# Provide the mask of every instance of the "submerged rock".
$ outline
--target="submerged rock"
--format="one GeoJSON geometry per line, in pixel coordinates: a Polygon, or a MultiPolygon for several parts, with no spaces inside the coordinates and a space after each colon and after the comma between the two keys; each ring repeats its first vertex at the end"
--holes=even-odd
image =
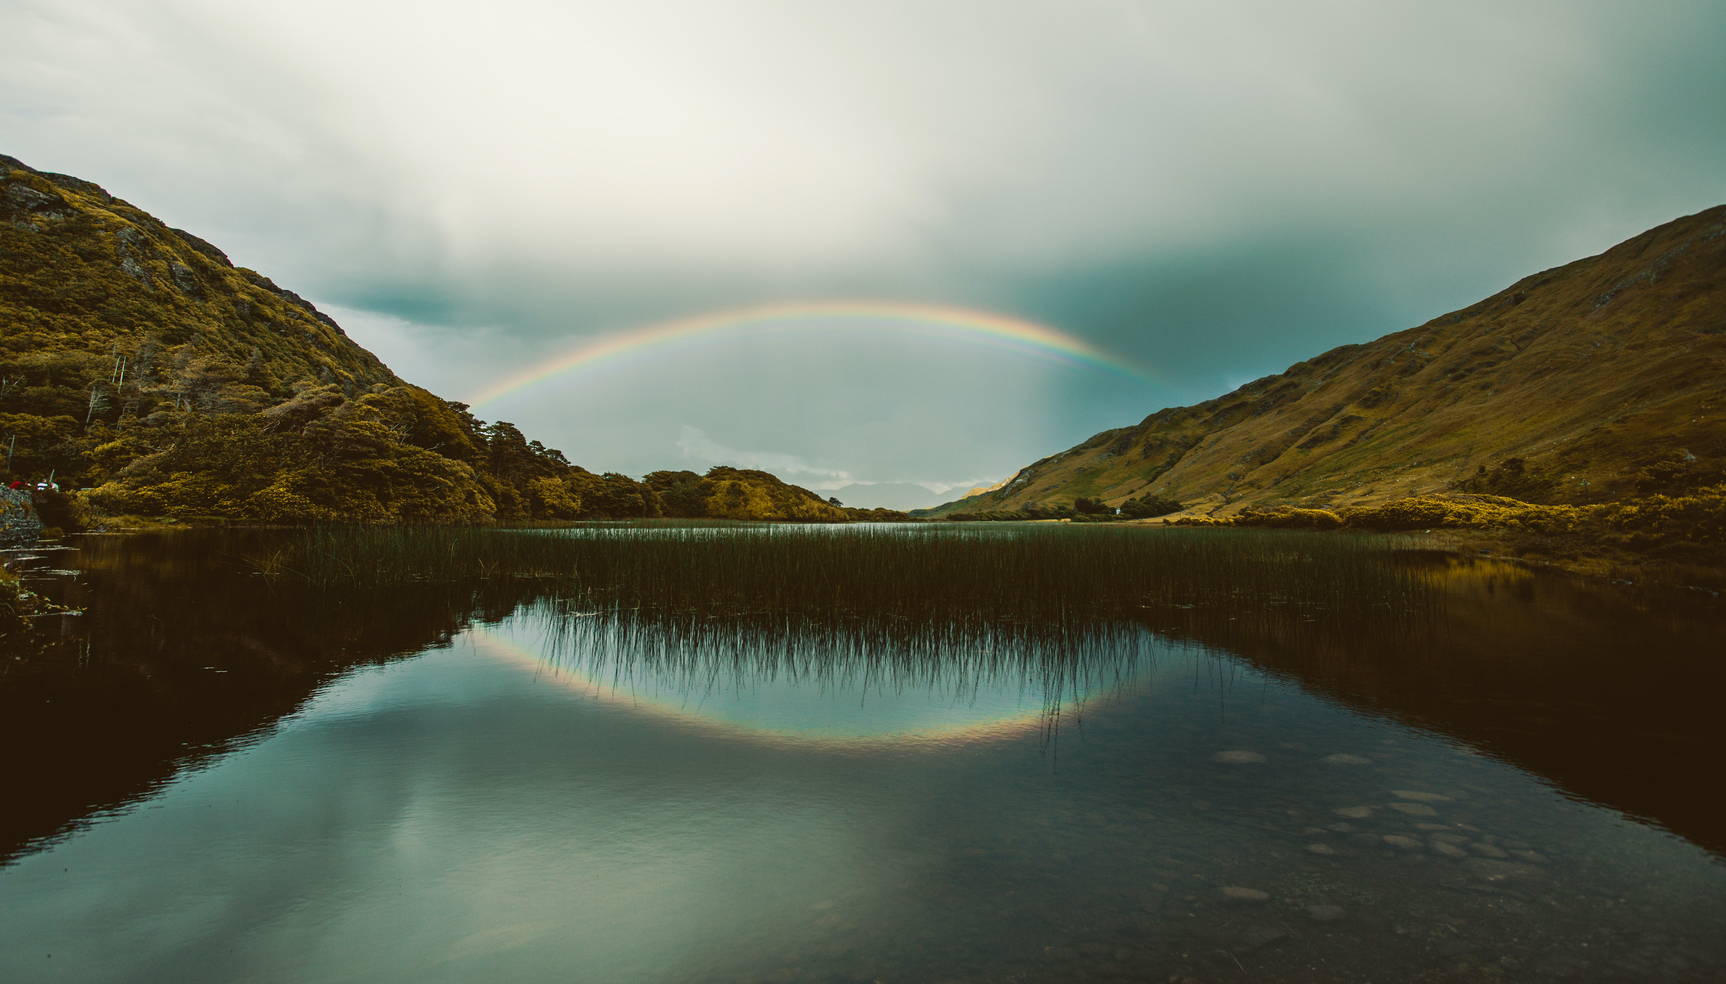
{"type": "Polygon", "coordinates": [[[1252,902],[1264,902],[1269,900],[1270,895],[1263,891],[1251,888],[1238,886],[1225,886],[1220,891],[1225,898],[1233,901],[1252,902]]]}
{"type": "Polygon", "coordinates": [[[1332,812],[1341,816],[1357,819],[1363,819],[1371,816],[1376,808],[1368,806],[1335,807],[1332,812]]]}
{"type": "Polygon", "coordinates": [[[1465,863],[1470,872],[1483,881],[1489,882],[1516,881],[1529,881],[1541,879],[1541,870],[1526,864],[1475,857],[1470,859],[1465,863]]]}
{"type": "Polygon", "coordinates": [[[1288,930],[1274,923],[1258,923],[1244,928],[1237,937],[1239,943],[1249,950],[1258,948],[1270,943],[1287,937],[1288,930]]]}
{"type": "Polygon", "coordinates": [[[1327,756],[1322,760],[1326,763],[1336,765],[1357,765],[1370,764],[1372,760],[1368,758],[1356,755],[1344,753],[1338,753],[1327,756]]]}
{"type": "Polygon", "coordinates": [[[1383,836],[1382,840],[1386,843],[1398,847],[1412,850],[1424,847],[1421,841],[1402,835],[1392,834],[1383,836]]]}
{"type": "Polygon", "coordinates": [[[1346,912],[1340,906],[1325,904],[1313,904],[1305,907],[1305,912],[1316,922],[1334,922],[1345,918],[1346,912]]]}
{"type": "Polygon", "coordinates": [[[1262,763],[1266,761],[1266,757],[1260,753],[1244,750],[1230,750],[1219,752],[1212,756],[1213,761],[1230,764],[1245,764],[1262,763]]]}
{"type": "Polygon", "coordinates": [[[1406,790],[1393,790],[1391,794],[1403,800],[1418,802],[1452,802],[1453,798],[1445,795],[1427,792],[1406,790]]]}
{"type": "Polygon", "coordinates": [[[1411,816],[1420,816],[1424,817],[1437,816],[1437,812],[1431,807],[1420,803],[1397,802],[1388,804],[1390,808],[1411,816]]]}
{"type": "Polygon", "coordinates": [[[1588,967],[1587,962],[1565,954],[1558,954],[1549,957],[1534,968],[1536,972],[1544,976],[1560,980],[1570,979],[1581,975],[1588,967]]]}
{"type": "Polygon", "coordinates": [[[1306,846],[1305,850],[1315,854],[1328,856],[1340,854],[1336,849],[1328,845],[1320,843],[1314,843],[1306,846]]]}

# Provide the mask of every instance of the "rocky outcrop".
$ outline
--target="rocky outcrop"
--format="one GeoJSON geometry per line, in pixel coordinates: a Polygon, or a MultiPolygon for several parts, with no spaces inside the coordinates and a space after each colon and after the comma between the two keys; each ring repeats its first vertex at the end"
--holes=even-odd
{"type": "Polygon", "coordinates": [[[32,496],[29,491],[0,488],[0,546],[15,546],[35,543],[41,528],[41,523],[32,501],[32,496]]]}

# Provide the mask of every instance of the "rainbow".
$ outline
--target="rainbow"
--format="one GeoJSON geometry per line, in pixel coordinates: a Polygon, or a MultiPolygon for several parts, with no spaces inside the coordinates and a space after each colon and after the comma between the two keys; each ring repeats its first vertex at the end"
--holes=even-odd
{"type": "Polygon", "coordinates": [[[473,408],[493,403],[556,378],[647,359],[742,334],[801,333],[854,327],[859,321],[886,321],[918,325],[920,334],[954,338],[1128,378],[1136,382],[1153,382],[1144,372],[1066,333],[1029,321],[989,312],[921,303],[865,301],[818,301],[768,304],[719,311],[651,325],[619,333],[580,346],[550,360],[496,382],[470,397],[473,408]]]}

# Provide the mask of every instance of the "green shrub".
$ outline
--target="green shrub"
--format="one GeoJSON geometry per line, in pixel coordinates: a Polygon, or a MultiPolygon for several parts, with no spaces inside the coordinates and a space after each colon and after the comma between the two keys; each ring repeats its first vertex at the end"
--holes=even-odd
{"type": "Polygon", "coordinates": [[[1234,517],[1235,526],[1286,529],[1328,530],[1340,528],[1344,521],[1334,512],[1327,510],[1280,506],[1266,510],[1248,510],[1234,517]]]}
{"type": "Polygon", "coordinates": [[[1523,459],[1514,457],[1504,460],[1489,472],[1484,464],[1480,465],[1476,475],[1460,483],[1457,487],[1464,492],[1509,497],[1525,503],[1539,502],[1551,497],[1560,484],[1556,475],[1544,475],[1528,470],[1523,459]]]}
{"type": "Polygon", "coordinates": [[[1458,511],[1446,503],[1426,498],[1411,497],[1392,501],[1376,507],[1361,507],[1345,510],[1339,518],[1350,527],[1383,532],[1438,528],[1448,525],[1457,526],[1467,525],[1473,514],[1458,511]]]}
{"type": "Polygon", "coordinates": [[[1125,500],[1120,507],[1120,514],[1123,518],[1132,519],[1149,518],[1166,515],[1182,511],[1186,507],[1181,503],[1171,499],[1153,495],[1125,500]]]}
{"type": "Polygon", "coordinates": [[[1699,559],[1713,558],[1717,562],[1726,543],[1726,484],[1680,496],[1657,495],[1625,504],[1603,507],[1605,525],[1622,539],[1626,546],[1663,553],[1696,554],[1699,559]]]}

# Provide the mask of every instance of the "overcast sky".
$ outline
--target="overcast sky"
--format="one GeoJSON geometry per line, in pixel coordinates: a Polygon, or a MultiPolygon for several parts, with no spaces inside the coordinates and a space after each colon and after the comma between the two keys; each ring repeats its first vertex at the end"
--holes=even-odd
{"type": "Polygon", "coordinates": [[[1162,407],[1199,401],[1339,344],[1368,340],[1475,301],[1526,274],[1601,250],[1650,226],[1726,201],[1726,3],[1696,2],[1198,3],[982,0],[487,2],[0,0],[0,153],[92,180],[319,303],[403,376],[454,400],[608,335],[737,305],[841,298],[947,304],[1033,320],[1082,339],[1143,371],[1115,375],[879,322],[770,338],[746,331],[526,391],[475,411],[507,420],[597,472],[752,465],[861,504],[927,505],[1162,407]]]}

